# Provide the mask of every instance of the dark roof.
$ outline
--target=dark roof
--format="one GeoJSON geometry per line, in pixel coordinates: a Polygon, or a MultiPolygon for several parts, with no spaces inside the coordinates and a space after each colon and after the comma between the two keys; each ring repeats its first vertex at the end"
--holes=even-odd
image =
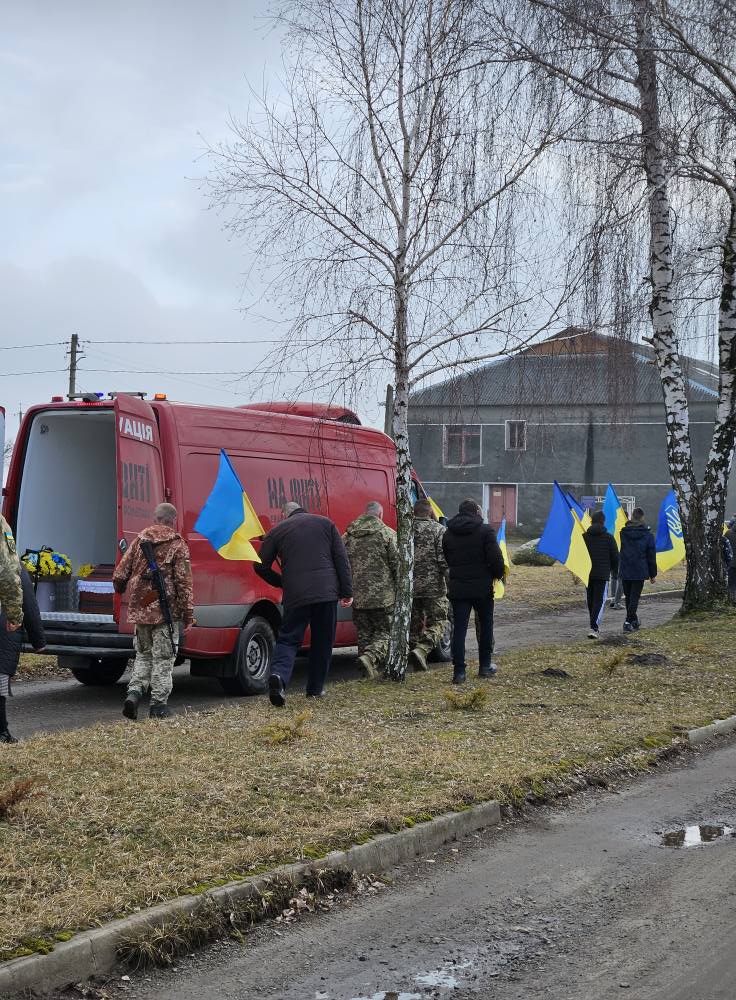
{"type": "MultiPolygon", "coordinates": [[[[565,341],[564,332],[554,336],[556,341],[564,340],[564,345],[551,350],[549,341],[543,342],[539,352],[529,349],[522,353],[498,360],[415,392],[411,395],[411,406],[510,406],[520,408],[554,405],[588,405],[621,406],[662,402],[662,388],[652,349],[645,345],[619,341],[596,334],[584,334],[565,341]]],[[[694,402],[715,402],[718,397],[718,368],[709,362],[683,356],[681,360],[688,383],[688,398],[694,402]]]]}

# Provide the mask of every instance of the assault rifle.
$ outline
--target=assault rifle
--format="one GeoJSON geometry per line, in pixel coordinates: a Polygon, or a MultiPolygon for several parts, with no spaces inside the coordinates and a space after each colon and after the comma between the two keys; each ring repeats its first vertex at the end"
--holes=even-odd
{"type": "Polygon", "coordinates": [[[173,656],[177,650],[174,638],[173,620],[164,580],[160,569],[157,564],[152,543],[146,540],[140,540],[140,548],[148,564],[152,582],[156,593],[150,603],[158,597],[165,624],[167,625],[173,656]]]}

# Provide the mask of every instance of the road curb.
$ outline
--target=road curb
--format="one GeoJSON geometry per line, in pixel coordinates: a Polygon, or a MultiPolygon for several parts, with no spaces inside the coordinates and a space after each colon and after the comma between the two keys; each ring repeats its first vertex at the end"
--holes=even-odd
{"type": "Polygon", "coordinates": [[[47,991],[110,973],[117,965],[117,949],[122,940],[153,925],[160,926],[179,917],[189,915],[212,903],[220,907],[257,897],[274,876],[290,877],[297,881],[309,872],[343,867],[364,874],[382,872],[422,854],[435,851],[445,843],[499,823],[501,819],[500,804],[493,799],[459,812],[449,813],[392,834],[383,834],[343,851],[333,851],[323,858],[281,866],[268,874],[245,879],[192,896],[185,895],[90,931],[81,932],[69,941],[60,943],[49,953],[10,960],[0,965],[0,996],[5,997],[25,991],[47,991]]]}
{"type": "Polygon", "coordinates": [[[715,720],[710,724],[692,729],[687,731],[687,739],[693,745],[698,745],[716,736],[725,735],[736,730],[736,715],[732,715],[724,720],[715,720]]]}

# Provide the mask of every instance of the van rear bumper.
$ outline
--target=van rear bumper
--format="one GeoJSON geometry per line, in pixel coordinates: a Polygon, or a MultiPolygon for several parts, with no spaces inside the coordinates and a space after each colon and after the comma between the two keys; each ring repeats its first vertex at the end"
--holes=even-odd
{"type": "MultiPolygon", "coordinates": [[[[84,621],[75,621],[63,618],[59,613],[53,614],[42,613],[44,629],[46,636],[46,653],[59,656],[77,655],[89,657],[110,658],[130,658],[134,655],[133,635],[118,632],[116,623],[105,616],[93,616],[97,619],[91,627],[90,616],[78,616],[84,621]]],[[[32,647],[24,643],[23,650],[31,653],[32,647]]]]}

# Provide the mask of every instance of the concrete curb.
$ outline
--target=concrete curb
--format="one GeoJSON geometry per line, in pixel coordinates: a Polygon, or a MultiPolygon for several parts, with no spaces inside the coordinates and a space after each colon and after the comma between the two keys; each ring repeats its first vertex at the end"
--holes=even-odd
{"type": "Polygon", "coordinates": [[[110,923],[98,929],[82,932],[69,941],[60,943],[50,953],[11,960],[0,965],[0,998],[25,991],[47,991],[111,972],[117,964],[117,948],[122,939],[153,925],[160,926],[173,919],[193,913],[209,903],[222,907],[257,896],[273,876],[288,876],[296,881],[310,871],[342,867],[364,874],[382,872],[419,855],[435,851],[445,843],[499,823],[502,815],[497,801],[489,801],[460,812],[450,813],[392,834],[384,834],[343,851],[335,851],[320,859],[281,866],[268,874],[242,880],[192,896],[181,896],[140,913],[110,923]]]}
{"type": "Polygon", "coordinates": [[[687,732],[687,739],[693,745],[698,745],[716,736],[726,735],[736,730],[736,715],[732,715],[724,720],[715,720],[710,724],[692,729],[687,732]]]}

